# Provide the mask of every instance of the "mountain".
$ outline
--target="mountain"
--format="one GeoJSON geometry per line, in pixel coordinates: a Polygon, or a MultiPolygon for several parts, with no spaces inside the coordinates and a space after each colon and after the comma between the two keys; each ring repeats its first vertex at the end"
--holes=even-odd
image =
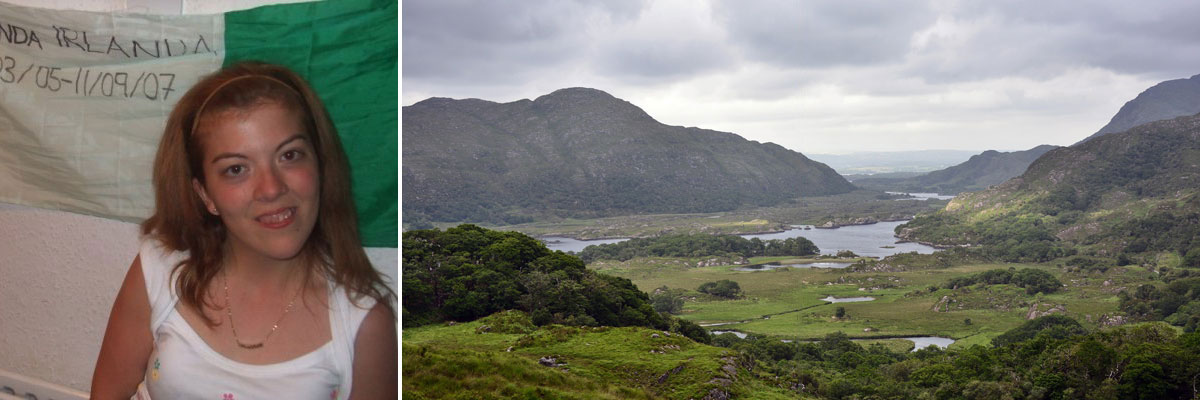
{"type": "Polygon", "coordinates": [[[1100,136],[1116,132],[1120,132],[1150,122],[1195,114],[1200,112],[1200,75],[1195,75],[1190,78],[1164,81],[1140,93],[1137,97],[1123,105],[1110,122],[1094,134],[1079,143],[1082,143],[1100,136]]]}
{"type": "Polygon", "coordinates": [[[965,162],[948,168],[911,178],[866,177],[853,180],[854,185],[870,189],[909,192],[930,192],[944,194],[957,194],[962,192],[982,190],[1022,174],[1031,163],[1043,154],[1059,146],[1041,145],[1028,150],[1009,152],[1000,152],[991,150],[972,156],[965,162]]]}
{"type": "Polygon", "coordinates": [[[987,190],[960,195],[936,214],[919,217],[896,230],[902,238],[944,245],[989,245],[1004,258],[1042,261],[1078,251],[1088,254],[1111,256],[1169,252],[1185,257],[1184,264],[1194,263],[1200,265],[1200,186],[1200,114],[1144,124],[1123,132],[1106,135],[1069,147],[1052,150],[1031,164],[1024,174],[987,190]]]}
{"type": "Polygon", "coordinates": [[[961,150],[917,150],[915,151],[859,152],[847,154],[808,154],[810,158],[828,165],[844,175],[857,174],[870,174],[916,172],[926,172],[940,169],[960,163],[976,152],[961,150]]]}
{"type": "Polygon", "coordinates": [[[751,141],[731,133],[696,128],[664,125],[633,104],[592,88],[562,89],[533,100],[498,103],[475,99],[460,100],[431,98],[403,108],[402,147],[402,209],[407,221],[525,222],[535,217],[587,217],[641,213],[678,213],[726,211],[745,205],[772,205],[801,196],[827,195],[847,192],[855,188],[831,168],[778,145],[751,141]]]}

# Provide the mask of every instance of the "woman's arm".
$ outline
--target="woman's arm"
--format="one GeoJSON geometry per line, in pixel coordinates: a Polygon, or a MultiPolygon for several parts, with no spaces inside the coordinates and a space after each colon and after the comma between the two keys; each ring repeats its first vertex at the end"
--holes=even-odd
{"type": "Polygon", "coordinates": [[[396,324],[385,304],[377,303],[368,313],[360,327],[355,340],[354,353],[352,387],[349,400],[377,399],[394,399],[398,397],[397,354],[398,350],[396,324]]]}
{"type": "Polygon", "coordinates": [[[150,331],[150,306],[139,257],[135,257],[126,275],[112,308],[91,384],[91,399],[128,399],[135,394],[138,385],[143,379],[148,359],[153,349],[153,337],[150,331]]]}

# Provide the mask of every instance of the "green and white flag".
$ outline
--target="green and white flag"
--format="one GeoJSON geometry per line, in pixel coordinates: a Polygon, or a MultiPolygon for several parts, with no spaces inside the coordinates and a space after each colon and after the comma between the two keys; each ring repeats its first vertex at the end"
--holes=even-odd
{"type": "Polygon", "coordinates": [[[151,166],[167,116],[179,97],[203,76],[237,61],[258,60],[286,65],[309,80],[329,110],[351,161],[353,185],[364,245],[372,247],[396,247],[398,201],[397,196],[397,5],[394,1],[332,0],[323,2],[276,5],[222,14],[174,16],[88,12],[29,8],[0,3],[0,201],[61,210],[139,223],[153,212],[151,166]]]}

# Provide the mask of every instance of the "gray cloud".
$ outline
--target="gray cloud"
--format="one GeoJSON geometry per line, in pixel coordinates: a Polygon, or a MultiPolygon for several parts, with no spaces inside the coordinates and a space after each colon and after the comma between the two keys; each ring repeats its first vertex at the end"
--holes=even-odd
{"type": "Polygon", "coordinates": [[[644,9],[637,20],[613,26],[609,33],[597,35],[597,50],[588,61],[599,75],[620,77],[632,80],[639,84],[652,84],[672,81],[697,75],[725,70],[737,63],[722,29],[714,23],[710,10],[701,3],[692,3],[694,7],[671,8],[659,3],[644,9]]]}
{"type": "Polygon", "coordinates": [[[588,28],[599,21],[632,19],[640,12],[641,5],[635,1],[589,2],[555,1],[551,0],[503,2],[497,1],[437,0],[433,1],[405,1],[403,5],[403,66],[405,76],[421,80],[433,80],[445,82],[486,84],[517,79],[536,79],[542,71],[551,70],[573,61],[587,53],[589,40],[588,28]]]}
{"type": "Polygon", "coordinates": [[[900,62],[908,51],[910,38],[915,32],[933,22],[935,16],[923,1],[866,1],[849,3],[837,0],[805,1],[755,1],[717,0],[713,11],[729,31],[732,43],[744,50],[748,59],[797,67],[814,68],[847,65],[864,65],[900,62]]]}
{"type": "Polygon", "coordinates": [[[1200,15],[1200,2],[1096,2],[1026,1],[956,3],[939,11],[939,24],[929,32],[925,46],[914,50],[909,73],[926,77],[930,81],[963,81],[1016,75],[1045,79],[1079,68],[1100,68],[1123,74],[1144,75],[1158,80],[1191,75],[1200,63],[1200,24],[1195,24],[1194,15],[1200,15]]]}
{"type": "Polygon", "coordinates": [[[403,80],[406,105],[429,96],[472,97],[503,101],[537,97],[563,87],[586,86],[604,90],[637,104],[664,122],[732,131],[753,140],[774,141],[804,151],[843,151],[883,146],[890,148],[985,148],[1020,149],[1043,143],[1070,144],[1095,131],[1126,101],[1156,82],[1200,74],[1200,25],[1192,21],[1200,12],[1200,2],[1042,1],[965,2],[929,0],[850,2],[839,1],[673,0],[602,2],[539,0],[526,1],[405,0],[403,6],[403,80]]]}

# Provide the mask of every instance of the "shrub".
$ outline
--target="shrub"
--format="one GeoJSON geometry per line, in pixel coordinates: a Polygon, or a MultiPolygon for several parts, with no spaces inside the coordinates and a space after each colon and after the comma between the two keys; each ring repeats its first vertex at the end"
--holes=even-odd
{"type": "Polygon", "coordinates": [[[1078,322],[1071,318],[1063,315],[1054,314],[1037,318],[1026,322],[1020,326],[1008,331],[992,340],[993,345],[999,347],[1032,339],[1044,331],[1048,331],[1047,336],[1054,338],[1067,337],[1087,333],[1078,322]]]}
{"type": "Polygon", "coordinates": [[[537,329],[529,315],[521,311],[515,310],[509,310],[496,313],[484,318],[480,319],[481,325],[475,330],[478,333],[527,334],[537,329]]]}
{"type": "Polygon", "coordinates": [[[681,312],[684,304],[684,301],[679,290],[671,290],[663,286],[650,295],[650,300],[655,311],[672,314],[677,314],[681,312]]]}
{"type": "Polygon", "coordinates": [[[700,285],[698,289],[699,292],[709,294],[714,296],[733,299],[741,296],[741,289],[737,282],[729,280],[721,280],[714,282],[707,282],[700,285]]]}

